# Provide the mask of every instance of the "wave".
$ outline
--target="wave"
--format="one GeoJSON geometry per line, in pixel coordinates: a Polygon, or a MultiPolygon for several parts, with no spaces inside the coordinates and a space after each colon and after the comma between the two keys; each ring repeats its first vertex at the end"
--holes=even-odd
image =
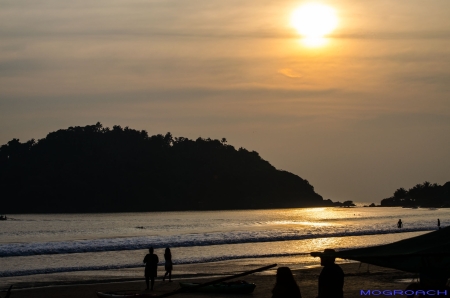
{"type": "Polygon", "coordinates": [[[312,239],[321,238],[373,235],[435,230],[435,227],[422,227],[418,228],[412,228],[376,230],[340,231],[328,233],[314,233],[303,234],[299,230],[255,231],[248,232],[242,231],[238,232],[218,233],[192,234],[161,237],[156,236],[148,237],[119,238],[55,242],[29,243],[16,243],[0,245],[0,257],[7,257],[60,254],[117,251],[146,249],[151,246],[155,248],[176,247],[208,246],[215,245],[269,242],[312,239]]]}
{"type": "MultiPolygon", "coordinates": [[[[0,277],[27,276],[27,275],[44,274],[67,272],[83,271],[106,270],[116,269],[135,268],[145,267],[140,263],[129,263],[131,264],[112,265],[90,266],[67,267],[45,268],[41,269],[21,270],[16,270],[0,271],[0,277]]],[[[248,255],[234,255],[224,256],[205,258],[194,258],[178,261],[174,261],[174,265],[194,264],[233,260],[252,258],[290,257],[294,256],[309,255],[309,253],[281,253],[277,254],[248,255]]],[[[164,261],[157,266],[162,267],[164,266],[164,261]]]]}

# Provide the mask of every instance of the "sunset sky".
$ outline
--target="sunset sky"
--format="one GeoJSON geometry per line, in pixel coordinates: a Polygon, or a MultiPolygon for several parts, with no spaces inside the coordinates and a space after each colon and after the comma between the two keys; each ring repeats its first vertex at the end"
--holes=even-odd
{"type": "Polygon", "coordinates": [[[44,138],[49,131],[100,122],[105,126],[119,125],[146,131],[150,134],[171,132],[174,136],[226,138],[231,145],[256,151],[278,169],[290,171],[309,181],[325,199],[377,203],[401,187],[409,188],[425,181],[442,184],[450,180],[450,0],[337,0],[333,1],[243,0],[97,0],[1,0],[0,7],[0,146],[15,137],[23,141],[44,138]],[[306,37],[293,26],[292,15],[296,9],[309,3],[321,3],[336,13],[337,25],[319,45],[307,44],[306,37]]]}

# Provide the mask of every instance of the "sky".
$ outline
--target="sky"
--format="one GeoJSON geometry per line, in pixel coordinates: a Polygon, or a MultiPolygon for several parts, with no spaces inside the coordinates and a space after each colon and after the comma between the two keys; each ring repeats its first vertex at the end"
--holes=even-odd
{"type": "Polygon", "coordinates": [[[177,137],[227,139],[230,145],[256,151],[276,168],[292,172],[309,181],[321,196],[334,201],[351,200],[362,203],[378,203],[400,187],[409,188],[425,181],[442,184],[450,180],[450,0],[343,0],[303,1],[281,0],[96,0],[1,0],[0,5],[0,145],[14,138],[24,141],[43,138],[50,132],[69,127],[90,125],[100,122],[105,126],[121,125],[155,134],[170,132],[177,137]],[[338,20],[336,28],[327,34],[321,45],[311,46],[292,24],[293,11],[309,3],[320,3],[335,11],[338,20]]]}

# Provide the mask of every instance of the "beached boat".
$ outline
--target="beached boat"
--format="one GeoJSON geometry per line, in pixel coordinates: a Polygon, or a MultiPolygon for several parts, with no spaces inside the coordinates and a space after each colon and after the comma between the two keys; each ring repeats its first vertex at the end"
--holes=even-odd
{"type": "Polygon", "coordinates": [[[217,280],[212,281],[201,284],[191,283],[180,283],[181,287],[180,289],[167,293],[159,295],[152,294],[146,293],[140,293],[125,291],[120,291],[104,293],[102,292],[97,292],[97,296],[100,298],[128,298],[161,297],[167,297],[175,295],[181,293],[193,291],[201,291],[201,289],[206,288],[213,286],[214,290],[210,293],[216,292],[217,293],[251,293],[257,285],[253,284],[250,284],[244,281],[240,281],[228,283],[224,282],[228,280],[237,278],[258,272],[261,272],[273,268],[277,266],[277,264],[274,264],[262,267],[230,276],[224,277],[217,280]],[[220,289],[224,290],[226,291],[217,291],[220,289]],[[227,288],[224,288],[226,284],[227,288]]]}
{"type": "MultiPolygon", "coordinates": [[[[248,294],[253,292],[256,286],[256,285],[252,283],[248,283],[244,281],[237,281],[235,282],[225,282],[214,284],[199,288],[195,289],[196,292],[217,293],[240,294],[248,294]]],[[[195,283],[180,283],[181,288],[185,288],[187,289],[197,287],[201,284],[195,283]]]]}
{"type": "Polygon", "coordinates": [[[7,293],[4,298],[9,298],[11,293],[11,288],[12,290],[13,285],[12,285],[8,288],[7,293]]]}
{"type": "Polygon", "coordinates": [[[384,245],[334,252],[312,252],[311,255],[315,257],[331,257],[354,260],[378,266],[385,267],[418,274],[420,278],[420,283],[422,287],[426,287],[430,285],[437,287],[445,287],[447,281],[450,277],[450,226],[439,230],[415,237],[384,245]]]}
{"type": "Polygon", "coordinates": [[[121,291],[117,292],[110,292],[106,293],[102,292],[97,292],[97,297],[102,298],[140,298],[153,297],[157,297],[157,295],[149,293],[141,293],[143,292],[138,293],[131,291],[121,291]]]}

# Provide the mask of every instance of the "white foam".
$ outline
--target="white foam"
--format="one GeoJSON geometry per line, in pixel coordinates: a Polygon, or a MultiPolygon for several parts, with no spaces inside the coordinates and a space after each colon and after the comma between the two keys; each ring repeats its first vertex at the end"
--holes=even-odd
{"type": "Polygon", "coordinates": [[[145,249],[152,245],[155,248],[160,248],[168,246],[173,247],[180,247],[203,246],[246,243],[253,243],[309,239],[320,238],[354,236],[373,235],[406,232],[427,231],[435,229],[434,227],[419,227],[421,228],[402,229],[366,230],[347,231],[347,230],[328,233],[313,233],[295,230],[248,231],[195,234],[191,234],[162,237],[155,236],[151,237],[138,237],[86,240],[80,241],[46,242],[34,243],[6,244],[0,245],[0,257],[26,256],[37,255],[63,254],[93,252],[117,251],[145,249]]]}
{"type": "MultiPolygon", "coordinates": [[[[45,274],[65,272],[83,271],[102,270],[118,269],[131,268],[136,268],[143,267],[143,263],[131,263],[129,264],[114,265],[92,266],[62,267],[50,268],[46,268],[27,270],[14,270],[0,271],[0,277],[24,276],[26,275],[45,274]]],[[[191,258],[183,260],[175,261],[173,265],[204,263],[250,258],[261,258],[280,257],[284,257],[304,255],[308,255],[308,253],[282,253],[278,254],[265,254],[253,255],[249,254],[245,255],[235,255],[221,256],[205,258],[191,258]]],[[[159,266],[164,267],[164,262],[159,264],[159,266]]]]}

